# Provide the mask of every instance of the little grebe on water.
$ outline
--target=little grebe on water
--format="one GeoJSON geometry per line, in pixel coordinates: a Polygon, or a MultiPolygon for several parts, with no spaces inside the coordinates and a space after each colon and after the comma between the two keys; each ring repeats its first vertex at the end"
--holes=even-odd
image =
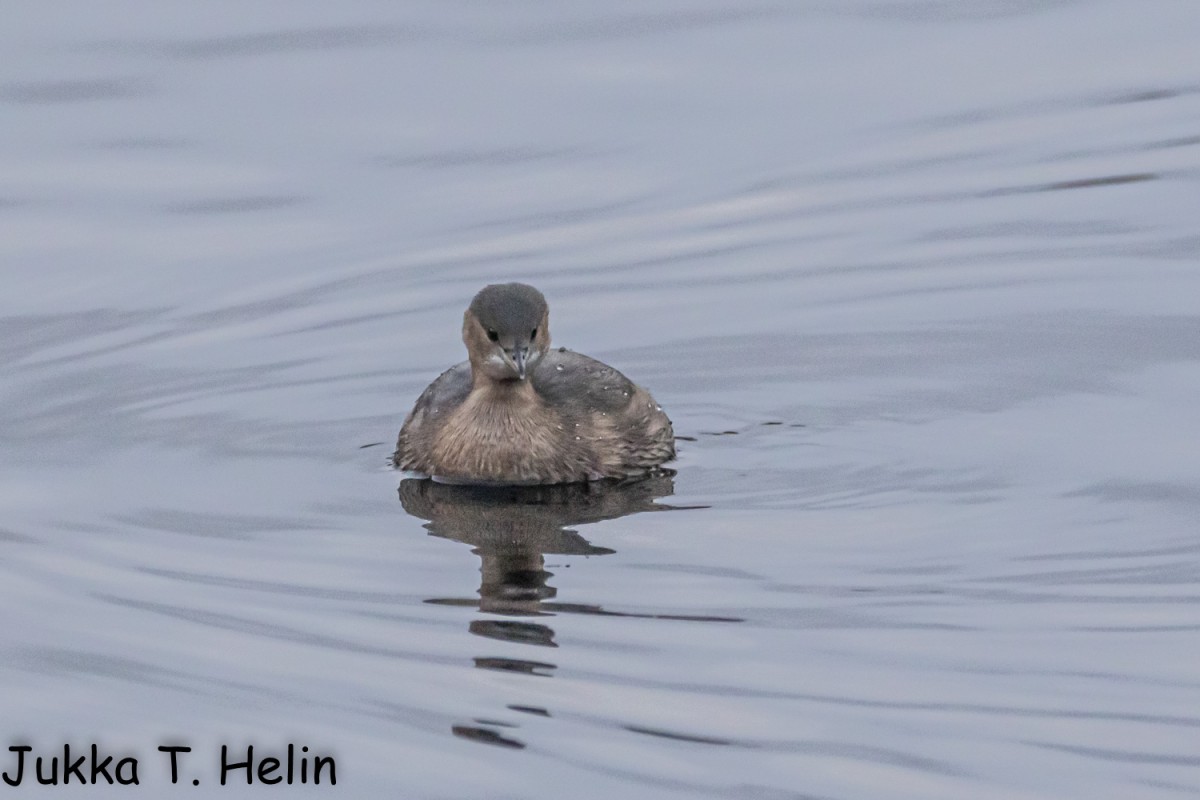
{"type": "Polygon", "coordinates": [[[513,484],[556,484],[645,475],[675,456],[672,424],[650,394],[607,365],[564,348],[551,351],[547,304],[541,292],[523,283],[488,285],[475,296],[464,315],[462,334],[470,359],[447,370],[422,393],[402,426],[393,458],[394,466],[450,482],[513,484]]]}

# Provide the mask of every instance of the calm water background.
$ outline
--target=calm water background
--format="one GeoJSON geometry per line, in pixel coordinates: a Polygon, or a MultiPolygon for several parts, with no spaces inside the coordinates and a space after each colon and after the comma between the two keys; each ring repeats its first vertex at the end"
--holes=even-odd
{"type": "MultiPolygon", "coordinates": [[[[855,0],[804,3],[362,2],[13,4],[0,27],[0,448],[0,725],[7,744],[91,743],[143,756],[141,795],[162,791],[156,745],[181,739],[195,747],[196,797],[261,793],[214,786],[219,744],[276,749],[291,740],[337,756],[339,787],[283,792],[363,797],[1099,798],[1194,797],[1200,790],[1200,413],[1200,5],[1193,1],[855,0]],[[612,500],[591,519],[545,509],[489,514],[437,497],[425,515],[407,513],[383,459],[408,406],[431,377],[463,356],[457,326],[472,292],[501,278],[532,281],[550,297],[555,341],[607,360],[653,390],[685,439],[674,484],[612,500]],[[688,510],[642,514],[652,501],[688,510]]],[[[95,788],[88,797],[130,797],[140,790],[95,788]]]]}

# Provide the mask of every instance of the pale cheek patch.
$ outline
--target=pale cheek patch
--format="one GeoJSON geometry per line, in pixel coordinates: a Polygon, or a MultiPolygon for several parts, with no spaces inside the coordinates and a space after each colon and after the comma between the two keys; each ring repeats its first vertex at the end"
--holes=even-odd
{"type": "Polygon", "coordinates": [[[513,367],[499,354],[491,353],[484,361],[482,366],[486,374],[496,379],[505,379],[513,374],[513,367]]]}

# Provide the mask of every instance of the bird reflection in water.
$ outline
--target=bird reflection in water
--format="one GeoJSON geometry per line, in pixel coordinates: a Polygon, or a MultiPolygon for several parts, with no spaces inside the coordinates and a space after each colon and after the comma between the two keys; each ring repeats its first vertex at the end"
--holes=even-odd
{"type": "MultiPolygon", "coordinates": [[[[579,532],[568,527],[618,518],[640,512],[670,510],[674,507],[656,504],[654,500],[673,494],[673,476],[667,472],[640,480],[542,486],[493,487],[443,484],[427,480],[405,479],[399,486],[400,502],[409,514],[427,520],[425,527],[432,535],[473,545],[473,552],[481,558],[479,599],[433,598],[426,602],[443,605],[474,606],[489,614],[510,617],[540,617],[563,612],[606,614],[602,607],[554,602],[558,590],[547,582],[554,574],[546,570],[545,555],[602,556],[615,551],[590,544],[579,532]]],[[[469,630],[477,636],[555,648],[554,631],[545,624],[513,620],[479,619],[472,622],[469,630]]],[[[503,669],[503,660],[484,659],[480,666],[503,669]]]]}
{"type": "MultiPolygon", "coordinates": [[[[603,481],[581,484],[500,487],[444,484],[425,479],[404,479],[399,486],[399,498],[406,512],[427,521],[424,527],[433,535],[470,545],[481,560],[479,598],[430,598],[426,603],[477,608],[491,617],[471,620],[468,630],[479,637],[555,649],[555,631],[543,620],[558,613],[735,622],[741,620],[671,614],[637,614],[604,610],[603,606],[557,602],[557,589],[548,582],[554,575],[546,569],[545,556],[604,556],[616,551],[594,545],[570,527],[609,520],[643,512],[677,510],[682,507],[656,503],[657,499],[673,495],[673,473],[665,470],[659,474],[633,481],[603,481]]],[[[544,660],[487,656],[473,659],[477,668],[550,677],[557,665],[544,660]]],[[[503,746],[522,746],[495,730],[470,726],[455,726],[454,735],[503,746]]],[[[529,713],[547,713],[542,709],[529,709],[529,713]]]]}

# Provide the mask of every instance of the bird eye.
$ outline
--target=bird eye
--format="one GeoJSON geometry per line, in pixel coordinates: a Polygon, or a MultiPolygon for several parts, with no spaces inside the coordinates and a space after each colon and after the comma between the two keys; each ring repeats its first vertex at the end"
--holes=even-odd
{"type": "Polygon", "coordinates": [[[530,338],[536,338],[538,331],[538,327],[537,329],[536,327],[532,329],[530,338]]]}
{"type": "Polygon", "coordinates": [[[494,330],[489,329],[487,332],[487,335],[490,341],[494,342],[498,341],[498,333],[494,330]]]}

